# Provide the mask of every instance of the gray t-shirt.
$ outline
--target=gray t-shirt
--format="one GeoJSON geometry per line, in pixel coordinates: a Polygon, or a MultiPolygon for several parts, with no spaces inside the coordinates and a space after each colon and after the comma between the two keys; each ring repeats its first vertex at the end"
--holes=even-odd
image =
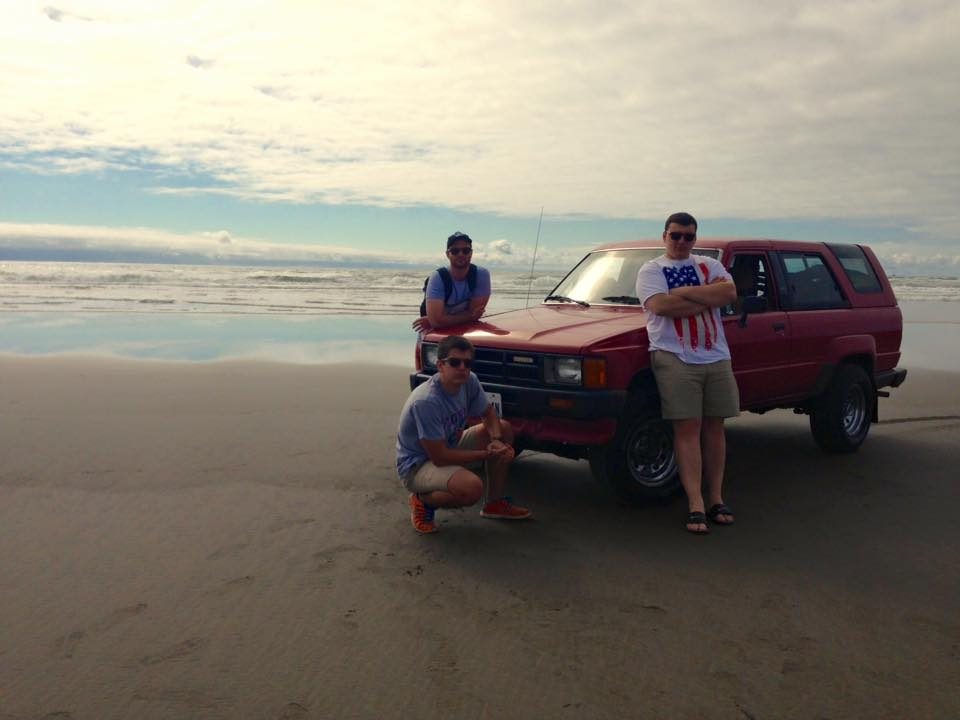
{"type": "Polygon", "coordinates": [[[439,273],[435,269],[429,277],[426,290],[426,300],[445,300],[445,309],[448,314],[456,314],[468,310],[472,297],[489,297],[491,293],[491,278],[488,270],[478,266],[477,271],[477,278],[475,290],[471,293],[468,280],[453,280],[451,295],[448,302],[445,297],[445,288],[439,273]]]}
{"type": "Polygon", "coordinates": [[[409,396],[401,412],[396,447],[396,462],[398,475],[403,478],[429,458],[419,440],[444,440],[449,448],[456,447],[468,417],[483,416],[488,406],[487,398],[476,375],[471,372],[468,381],[453,395],[446,392],[441,385],[439,373],[417,387],[409,396]]]}

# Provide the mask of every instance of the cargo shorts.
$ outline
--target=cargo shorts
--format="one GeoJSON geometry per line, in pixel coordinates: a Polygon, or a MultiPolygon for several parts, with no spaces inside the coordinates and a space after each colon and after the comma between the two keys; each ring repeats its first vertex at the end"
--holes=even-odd
{"type": "Polygon", "coordinates": [[[739,392],[729,359],[705,364],[691,364],[682,362],[675,354],[661,350],[651,351],[651,366],[656,380],[661,402],[662,418],[669,420],[678,420],[705,417],[729,418],[739,416],[739,392]]]}
{"type": "MultiPolygon", "coordinates": [[[[402,478],[403,486],[412,493],[427,493],[435,491],[447,491],[449,479],[458,471],[463,469],[478,470],[484,466],[483,460],[463,466],[458,465],[438,466],[428,460],[402,478]]],[[[456,449],[477,450],[486,448],[483,431],[484,427],[482,422],[464,429],[456,449]]]]}

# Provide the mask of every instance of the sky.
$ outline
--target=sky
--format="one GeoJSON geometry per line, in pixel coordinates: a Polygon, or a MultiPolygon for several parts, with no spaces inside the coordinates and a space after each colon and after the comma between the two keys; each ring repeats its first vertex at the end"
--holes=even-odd
{"type": "Polygon", "coordinates": [[[476,261],[498,267],[527,267],[536,248],[538,265],[566,267],[600,242],[659,237],[666,214],[683,209],[698,217],[701,234],[869,243],[892,274],[957,274],[960,270],[960,42],[960,3],[940,0],[767,3],[726,0],[512,2],[324,2],[307,0],[146,2],[0,0],[0,259],[66,259],[435,265],[443,260],[445,237],[457,229],[474,237],[476,261]]]}

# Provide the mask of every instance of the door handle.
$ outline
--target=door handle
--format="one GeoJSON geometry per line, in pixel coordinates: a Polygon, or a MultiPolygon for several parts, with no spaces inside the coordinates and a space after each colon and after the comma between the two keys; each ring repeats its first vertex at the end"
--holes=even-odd
{"type": "Polygon", "coordinates": [[[778,332],[783,331],[787,328],[785,323],[774,323],[772,326],[773,330],[778,332]]]}

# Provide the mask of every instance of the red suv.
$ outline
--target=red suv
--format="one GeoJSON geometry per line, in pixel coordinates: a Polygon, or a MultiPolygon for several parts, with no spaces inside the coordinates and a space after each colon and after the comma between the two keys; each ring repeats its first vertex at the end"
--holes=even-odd
{"type": "MultiPolygon", "coordinates": [[[[657,390],[649,365],[646,312],[640,307],[635,288],[637,272],[644,262],[663,253],[662,243],[626,242],[602,246],[586,255],[538,306],[489,316],[479,323],[429,333],[417,347],[417,372],[409,377],[413,388],[436,371],[436,344],[447,334],[463,334],[476,346],[474,370],[492,401],[516,429],[518,447],[542,450],[573,458],[588,458],[593,472],[627,496],[638,499],[664,496],[679,488],[670,424],[661,420],[657,390]]],[[[867,246],[771,240],[699,239],[694,253],[718,258],[732,274],[739,298],[722,312],[743,410],[760,413],[780,407],[809,415],[814,440],[828,452],[852,452],[862,444],[877,416],[877,398],[904,381],[907,370],[898,369],[903,319],[891,286],[873,252],[867,246]]]]}

